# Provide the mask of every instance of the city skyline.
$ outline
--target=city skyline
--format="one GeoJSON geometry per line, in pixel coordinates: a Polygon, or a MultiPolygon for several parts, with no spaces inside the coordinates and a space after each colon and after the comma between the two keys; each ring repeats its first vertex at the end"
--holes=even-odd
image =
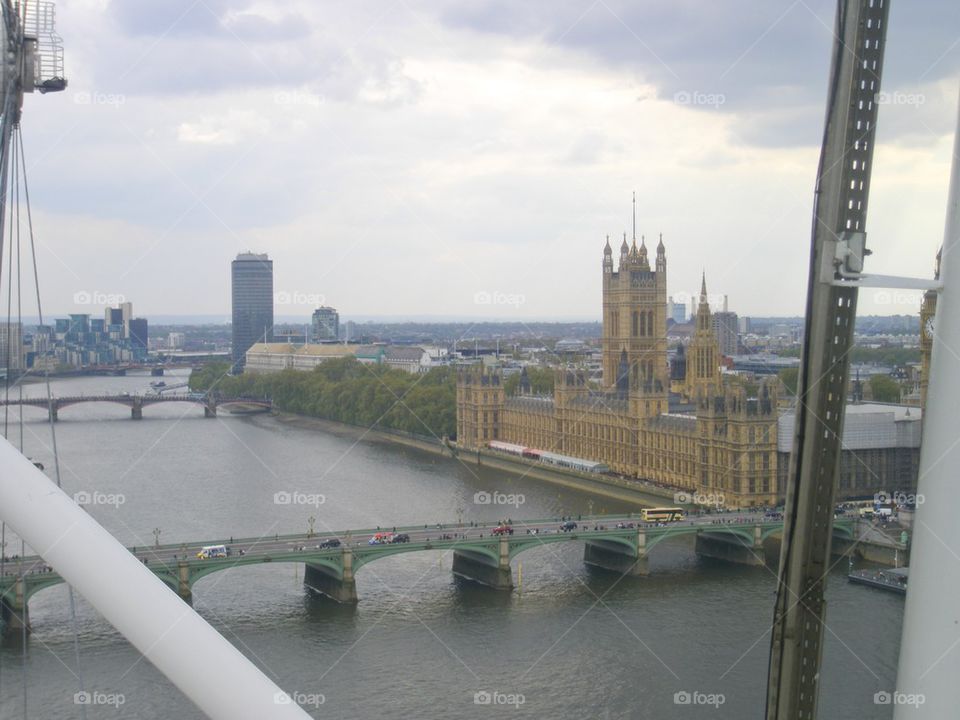
{"type": "MultiPolygon", "coordinates": [[[[347,316],[447,314],[458,318],[587,318],[601,294],[595,271],[604,241],[632,234],[630,196],[637,192],[637,234],[651,240],[663,232],[671,266],[667,293],[695,295],[703,269],[741,315],[798,315],[803,308],[815,161],[819,146],[833,13],[832,3],[788,4],[784,0],[749,14],[713,9],[659,11],[613,2],[588,7],[536,4],[490,12],[444,3],[381,12],[365,4],[340,12],[307,4],[143,3],[92,8],[66,1],[59,9],[62,24],[71,30],[71,86],[34,123],[25,141],[33,173],[45,303],[51,313],[81,312],[73,297],[86,292],[134,296],[145,314],[228,314],[228,281],[218,270],[224,259],[253,246],[276,260],[276,290],[292,298],[322,296],[320,302],[276,307],[277,315],[308,315],[319,304],[334,305],[347,316]],[[189,47],[191,70],[171,78],[167,69],[189,47]],[[169,295],[173,277],[186,291],[169,295]]],[[[960,54],[942,17],[958,10],[942,2],[919,8],[894,7],[871,200],[870,271],[930,277],[941,234],[954,88],[946,78],[959,67],[960,54]]],[[[920,297],[863,292],[859,307],[864,314],[919,313],[920,297]]]]}

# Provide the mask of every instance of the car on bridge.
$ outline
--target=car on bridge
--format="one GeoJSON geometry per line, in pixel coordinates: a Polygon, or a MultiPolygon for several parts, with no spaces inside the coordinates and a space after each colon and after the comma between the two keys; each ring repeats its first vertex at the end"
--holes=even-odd
{"type": "Polygon", "coordinates": [[[388,541],[393,544],[398,543],[406,543],[410,542],[410,537],[407,533],[402,533],[394,536],[388,541]]]}
{"type": "Polygon", "coordinates": [[[341,546],[341,541],[337,538],[330,538],[319,543],[316,547],[317,549],[321,549],[336,548],[341,546]]]}
{"type": "Polygon", "coordinates": [[[572,521],[565,521],[560,526],[560,530],[564,532],[569,532],[577,529],[578,526],[576,522],[572,521]]]}
{"type": "Polygon", "coordinates": [[[499,525],[492,530],[493,535],[512,535],[514,531],[512,527],[508,525],[499,525]]]}
{"type": "Polygon", "coordinates": [[[391,532],[378,532],[368,540],[368,545],[372,545],[387,544],[392,542],[395,534],[391,532]]]}

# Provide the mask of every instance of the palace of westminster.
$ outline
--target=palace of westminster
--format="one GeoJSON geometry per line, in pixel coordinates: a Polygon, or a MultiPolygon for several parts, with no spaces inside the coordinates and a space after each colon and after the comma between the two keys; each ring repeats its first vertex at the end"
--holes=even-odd
{"type": "MultiPolygon", "coordinates": [[[[717,497],[730,508],[777,504],[783,497],[795,412],[779,394],[779,379],[774,375],[746,383],[743,377],[720,373],[721,358],[703,278],[693,333],[686,347],[681,345],[673,359],[668,359],[666,250],[661,236],[652,265],[645,243],[628,245],[625,234],[616,268],[609,238],[604,248],[602,264],[602,382],[591,382],[584,368],[557,368],[553,397],[532,395],[525,369],[521,375],[518,394],[507,397],[501,370],[476,366],[460,369],[457,382],[457,444],[466,449],[480,449],[497,440],[603,463],[616,473],[647,480],[692,493],[717,497]]],[[[869,496],[881,489],[903,491],[915,485],[919,458],[920,409],[850,405],[847,413],[838,497],[869,496]]],[[[925,371],[930,344],[921,336],[925,371]]]]}

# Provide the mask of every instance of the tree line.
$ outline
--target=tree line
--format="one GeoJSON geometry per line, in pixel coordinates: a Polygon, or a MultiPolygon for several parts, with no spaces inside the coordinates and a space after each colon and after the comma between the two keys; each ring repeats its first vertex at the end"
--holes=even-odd
{"type": "Polygon", "coordinates": [[[191,373],[189,385],[193,392],[216,392],[224,396],[271,397],[275,408],[283,411],[367,427],[376,427],[439,437],[456,437],[456,374],[452,367],[432,368],[423,374],[416,375],[397,369],[362,363],[354,357],[327,360],[311,371],[285,370],[277,373],[230,376],[228,363],[211,363],[191,373]]]}

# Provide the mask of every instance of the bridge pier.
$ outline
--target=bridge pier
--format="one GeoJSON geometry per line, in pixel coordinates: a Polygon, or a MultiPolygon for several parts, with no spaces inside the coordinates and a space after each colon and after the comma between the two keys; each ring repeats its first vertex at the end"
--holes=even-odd
{"type": "Polygon", "coordinates": [[[58,419],[58,408],[55,404],[51,404],[48,409],[48,418],[55,423],[58,419]]]}
{"type": "Polygon", "coordinates": [[[348,548],[344,548],[342,554],[343,572],[339,575],[329,567],[309,563],[305,563],[304,580],[304,585],[309,589],[324,595],[339,603],[350,604],[358,602],[358,598],[352,564],[352,551],[348,548]]]}
{"type": "Polygon", "coordinates": [[[215,418],[217,415],[217,409],[215,403],[209,402],[204,405],[204,418],[215,418]]]}
{"type": "Polygon", "coordinates": [[[642,531],[638,533],[638,549],[635,555],[631,553],[628,547],[621,543],[603,540],[592,540],[585,542],[584,551],[584,563],[592,566],[622,574],[633,575],[648,575],[649,571],[646,547],[646,534],[642,531]]]}
{"type": "Polygon", "coordinates": [[[759,525],[753,528],[753,543],[746,543],[742,537],[729,533],[721,533],[705,531],[697,534],[695,550],[698,555],[728,562],[753,566],[762,566],[766,564],[766,555],[762,540],[762,529],[759,525]]]}
{"type": "Polygon", "coordinates": [[[488,555],[468,550],[455,550],[453,554],[452,572],[461,577],[497,589],[509,590],[513,588],[511,567],[509,556],[509,541],[507,536],[500,536],[498,550],[498,561],[493,561],[488,555]]]}
{"type": "Polygon", "coordinates": [[[188,563],[182,560],[178,562],[178,585],[177,589],[178,595],[183,601],[192,606],[192,586],[190,582],[190,571],[188,563]]]}
{"type": "Polygon", "coordinates": [[[0,599],[0,637],[18,637],[25,628],[30,633],[29,611],[24,592],[24,581],[22,577],[17,577],[14,586],[14,596],[12,600],[0,599]]]}
{"type": "Polygon", "coordinates": [[[131,406],[131,418],[134,420],[138,420],[142,419],[143,404],[141,399],[135,397],[131,406]]]}

